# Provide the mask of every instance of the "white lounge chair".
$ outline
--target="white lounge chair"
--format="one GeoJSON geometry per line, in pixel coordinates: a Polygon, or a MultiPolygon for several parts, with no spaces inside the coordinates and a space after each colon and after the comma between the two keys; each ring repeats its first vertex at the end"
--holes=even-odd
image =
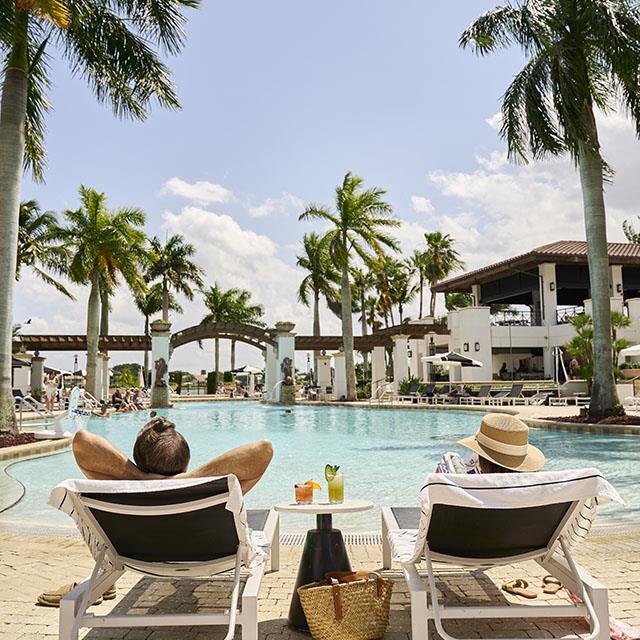
{"type": "Polygon", "coordinates": [[[422,507],[382,508],[383,545],[383,566],[390,569],[392,559],[401,562],[411,599],[412,640],[427,640],[427,621],[433,618],[439,635],[446,640],[458,640],[443,628],[443,619],[513,618],[571,618],[583,615],[590,616],[591,632],[586,640],[605,640],[609,638],[608,590],[573,561],[571,550],[588,532],[594,519],[597,504],[609,500],[622,501],[615,490],[595,468],[575,471],[510,474],[429,474],[420,494],[422,507]],[[522,605],[468,606],[445,607],[439,604],[432,561],[473,568],[511,564],[533,559],[581,598],[584,604],[531,606],[522,605]],[[424,582],[418,572],[418,563],[426,560],[430,607],[424,582]]]}
{"type": "Polygon", "coordinates": [[[130,627],[224,625],[229,628],[225,640],[232,638],[237,624],[242,625],[242,640],[258,640],[257,598],[265,566],[265,558],[271,544],[271,568],[277,571],[279,559],[279,521],[276,512],[268,510],[249,512],[245,510],[240,485],[236,477],[231,475],[215,478],[170,479],[159,481],[115,481],[69,480],[53,488],[48,503],[73,517],[94,558],[95,566],[90,576],[60,602],[59,635],[60,640],[76,640],[81,627],[130,627]],[[95,615],[86,613],[87,607],[108,589],[128,569],[150,577],[173,578],[207,578],[234,569],[234,580],[229,609],[226,613],[182,613],[138,615],[119,614],[95,615]],[[241,594],[240,575],[242,565],[250,572],[241,594]],[[239,597],[243,606],[238,612],[239,597]]]}

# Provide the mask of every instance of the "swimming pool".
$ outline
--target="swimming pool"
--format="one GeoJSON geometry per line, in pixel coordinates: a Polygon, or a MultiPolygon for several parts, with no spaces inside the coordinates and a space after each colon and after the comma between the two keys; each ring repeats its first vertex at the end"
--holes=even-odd
{"type": "MultiPolygon", "coordinates": [[[[164,413],[175,422],[190,444],[193,468],[227,449],[262,438],[269,438],[274,444],[274,459],[264,478],[248,496],[249,507],[269,506],[277,502],[293,500],[293,484],[314,478],[327,494],[323,473],[325,463],[340,464],[345,476],[346,497],[370,499],[377,505],[415,505],[422,481],[446,450],[458,450],[455,441],[476,431],[482,414],[460,411],[394,409],[390,410],[297,406],[289,416],[283,408],[250,402],[182,403],[164,413]]],[[[601,510],[600,522],[639,520],[640,512],[640,442],[635,436],[605,436],[531,429],[530,440],[547,454],[547,469],[567,469],[596,465],[615,486],[627,503],[626,507],[608,505],[601,510]]],[[[81,477],[71,452],[67,452],[17,463],[10,467],[9,473],[26,487],[26,494],[18,504],[0,515],[0,522],[24,522],[38,524],[73,524],[66,516],[45,504],[52,486],[67,478],[81,477]]],[[[92,418],[87,429],[106,437],[130,456],[138,429],[148,420],[148,410],[135,414],[115,415],[108,419],[92,418]]],[[[379,529],[379,512],[377,508],[369,512],[336,517],[336,525],[346,531],[370,531],[379,529]]],[[[283,531],[304,531],[312,525],[311,518],[282,514],[281,525],[283,531]]]]}

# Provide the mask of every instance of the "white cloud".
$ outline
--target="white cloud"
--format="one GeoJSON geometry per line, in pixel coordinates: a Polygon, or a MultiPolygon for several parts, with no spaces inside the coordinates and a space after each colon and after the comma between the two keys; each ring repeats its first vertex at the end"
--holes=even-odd
{"type": "Polygon", "coordinates": [[[422,196],[412,195],[411,200],[414,211],[418,213],[422,213],[426,214],[430,213],[434,211],[434,207],[431,201],[427,198],[422,196]]]}
{"type": "Polygon", "coordinates": [[[231,202],[235,199],[232,191],[218,184],[207,181],[199,181],[192,183],[187,182],[177,177],[172,177],[164,183],[161,193],[163,195],[175,195],[186,199],[198,205],[202,205],[231,202]]]}
{"type": "Polygon", "coordinates": [[[496,130],[500,129],[502,125],[502,112],[497,112],[484,121],[492,128],[496,130]]]}
{"type": "MultiPolygon", "coordinates": [[[[507,162],[505,151],[491,152],[488,157],[475,157],[479,168],[464,172],[430,172],[428,179],[450,203],[447,213],[439,219],[439,229],[454,236],[468,268],[476,268],[529,250],[535,247],[560,239],[584,239],[585,235],[579,176],[569,158],[557,158],[525,165],[513,165],[507,162]]],[[[640,150],[632,128],[623,116],[616,115],[599,119],[603,152],[616,171],[614,182],[606,187],[608,230],[610,240],[624,240],[621,229],[622,220],[636,216],[637,196],[635,189],[636,177],[640,168],[640,150]]]]}
{"type": "Polygon", "coordinates": [[[300,198],[287,192],[283,192],[278,198],[268,198],[262,201],[259,205],[248,208],[249,215],[253,217],[265,217],[276,214],[301,213],[305,205],[304,201],[300,198]]]}

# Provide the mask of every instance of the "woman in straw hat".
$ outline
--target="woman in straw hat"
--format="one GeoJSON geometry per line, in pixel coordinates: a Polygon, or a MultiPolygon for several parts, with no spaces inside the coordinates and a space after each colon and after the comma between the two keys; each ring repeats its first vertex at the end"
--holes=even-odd
{"type": "Polygon", "coordinates": [[[514,416],[507,414],[491,413],[484,416],[477,434],[458,441],[459,444],[475,452],[479,458],[479,473],[534,472],[539,470],[545,465],[545,456],[541,451],[529,443],[529,428],[524,422],[514,416]]]}

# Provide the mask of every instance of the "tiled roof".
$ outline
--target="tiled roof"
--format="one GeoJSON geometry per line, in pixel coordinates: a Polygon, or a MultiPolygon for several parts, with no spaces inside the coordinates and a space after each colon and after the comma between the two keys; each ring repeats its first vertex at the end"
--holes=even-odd
{"type": "MultiPolygon", "coordinates": [[[[518,271],[531,268],[541,263],[549,262],[587,264],[587,241],[571,241],[561,240],[535,248],[528,252],[449,279],[438,283],[433,290],[437,292],[449,292],[467,290],[474,284],[488,281],[509,271],[518,271]]],[[[612,242],[608,244],[609,264],[640,265],[640,244],[612,242]]]]}

